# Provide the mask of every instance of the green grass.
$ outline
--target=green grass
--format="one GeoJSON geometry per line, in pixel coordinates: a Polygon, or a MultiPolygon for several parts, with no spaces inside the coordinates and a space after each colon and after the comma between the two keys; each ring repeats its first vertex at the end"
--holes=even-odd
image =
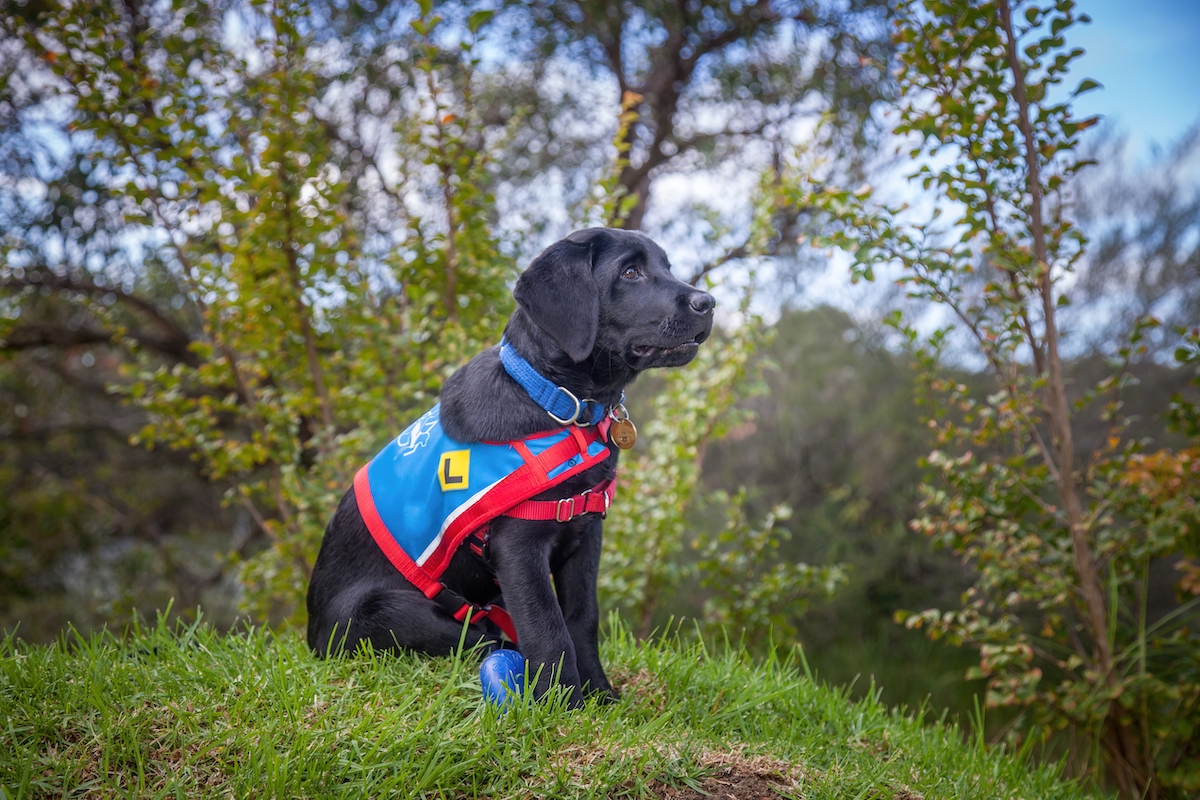
{"type": "Polygon", "coordinates": [[[10,638],[0,644],[0,796],[273,797],[697,797],[693,790],[747,792],[767,785],[786,797],[909,800],[916,798],[1083,798],[1091,795],[1023,756],[969,742],[954,727],[928,724],[882,706],[874,693],[858,702],[812,681],[801,661],[771,658],[760,663],[724,646],[714,650],[672,639],[639,643],[615,624],[603,652],[610,676],[625,696],[616,705],[566,711],[560,697],[499,713],[481,700],[474,655],[440,659],[366,656],[318,662],[297,635],[261,631],[222,636],[201,623],[175,630],[162,621],[153,629],[135,629],[123,641],[108,635],[31,647],[10,638]]]}

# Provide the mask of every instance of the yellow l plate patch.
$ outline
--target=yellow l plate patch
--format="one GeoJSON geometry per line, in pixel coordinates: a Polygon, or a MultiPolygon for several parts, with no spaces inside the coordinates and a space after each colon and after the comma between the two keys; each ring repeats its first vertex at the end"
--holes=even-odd
{"type": "Polygon", "coordinates": [[[443,452],[440,457],[438,478],[443,492],[456,490],[467,489],[469,481],[469,472],[470,450],[458,450],[443,452]]]}

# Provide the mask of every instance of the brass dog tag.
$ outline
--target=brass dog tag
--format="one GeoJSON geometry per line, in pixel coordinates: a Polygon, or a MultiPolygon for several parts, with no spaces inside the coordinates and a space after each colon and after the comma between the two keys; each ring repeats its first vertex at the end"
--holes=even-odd
{"type": "Polygon", "coordinates": [[[627,418],[615,420],[610,428],[610,435],[613,442],[621,449],[627,450],[633,447],[637,438],[637,431],[635,425],[627,418]]]}

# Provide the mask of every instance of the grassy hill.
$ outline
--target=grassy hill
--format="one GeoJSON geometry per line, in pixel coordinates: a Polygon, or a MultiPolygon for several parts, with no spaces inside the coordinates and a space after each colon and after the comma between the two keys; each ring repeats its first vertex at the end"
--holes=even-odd
{"type": "Polygon", "coordinates": [[[172,631],[162,622],[156,629],[134,631],[122,641],[106,635],[42,648],[7,640],[0,645],[0,796],[297,797],[774,797],[906,800],[941,798],[1085,798],[1093,795],[1014,754],[966,742],[953,726],[927,724],[881,706],[873,696],[856,703],[812,680],[801,661],[773,659],[758,664],[731,648],[710,649],[673,640],[640,644],[616,625],[603,650],[610,675],[625,697],[616,705],[570,712],[553,700],[500,712],[482,702],[475,658],[369,657],[317,662],[297,635],[257,631],[224,637],[203,624],[172,631]]]}

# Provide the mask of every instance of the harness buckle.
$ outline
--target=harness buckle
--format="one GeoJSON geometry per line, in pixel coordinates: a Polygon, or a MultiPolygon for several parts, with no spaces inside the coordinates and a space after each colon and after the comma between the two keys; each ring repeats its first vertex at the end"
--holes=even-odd
{"type": "Polygon", "coordinates": [[[560,418],[547,408],[548,415],[557,422],[562,425],[569,425],[577,421],[582,411],[582,402],[572,392],[561,386],[557,386],[556,390],[565,394],[569,400],[574,402],[575,406],[574,413],[568,418],[560,418]]]}
{"type": "Polygon", "coordinates": [[[575,504],[577,499],[582,499],[582,496],[574,496],[561,499],[557,502],[555,517],[556,521],[562,523],[568,522],[576,516],[575,511],[575,504]],[[564,517],[564,504],[569,504],[569,510],[564,517]]]}
{"type": "Polygon", "coordinates": [[[580,400],[581,406],[581,410],[574,424],[578,427],[588,427],[593,424],[592,420],[594,416],[594,412],[588,413],[586,419],[581,418],[584,414],[591,406],[599,404],[594,399],[588,398],[580,400]]]}

